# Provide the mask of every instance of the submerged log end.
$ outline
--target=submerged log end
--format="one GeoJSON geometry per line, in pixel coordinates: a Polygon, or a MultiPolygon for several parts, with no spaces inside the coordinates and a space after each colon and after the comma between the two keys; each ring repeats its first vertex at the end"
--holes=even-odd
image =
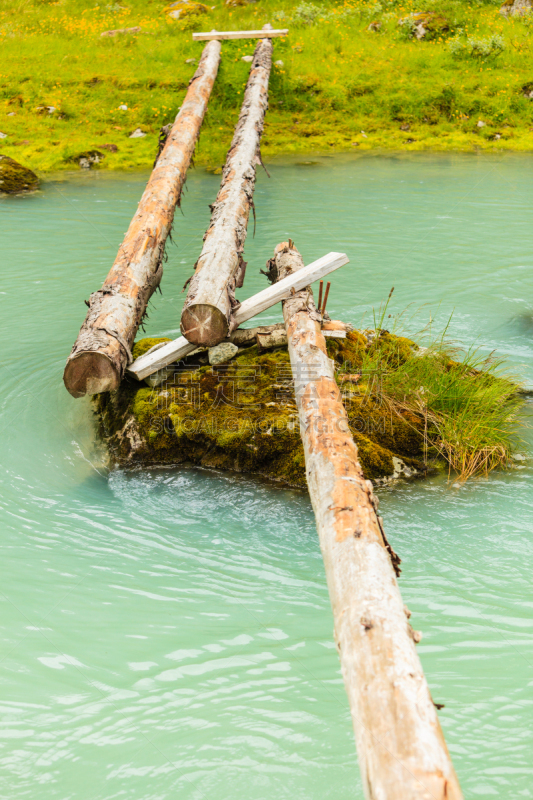
{"type": "Polygon", "coordinates": [[[86,395],[93,395],[118,389],[120,382],[120,375],[116,365],[108,356],[103,353],[95,351],[83,351],[69,358],[65,367],[63,378],[65,386],[71,395],[76,399],[86,395]]]}
{"type": "Polygon", "coordinates": [[[212,347],[224,340],[230,334],[228,319],[216,306],[205,304],[192,304],[183,310],[181,318],[181,333],[189,342],[198,346],[212,347]]]}

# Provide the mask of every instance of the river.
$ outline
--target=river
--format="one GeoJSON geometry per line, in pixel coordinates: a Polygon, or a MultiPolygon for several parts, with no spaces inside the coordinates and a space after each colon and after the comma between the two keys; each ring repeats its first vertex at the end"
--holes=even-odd
{"type": "MultiPolygon", "coordinates": [[[[48,800],[234,800],[362,800],[349,711],[332,637],[332,618],[312,512],[306,494],[237,475],[186,469],[108,474],[94,437],[89,402],[71,399],[62,385],[62,368],[86,311],[84,300],[102,284],[142,192],[147,174],[114,175],[92,172],[50,179],[38,195],[0,200],[2,378],[0,389],[2,607],[0,797],[48,800]]],[[[240,300],[267,285],[259,273],[277,242],[291,236],[308,262],[331,250],[346,251],[352,262],[333,275],[328,308],[331,316],[371,327],[373,311],[395,286],[391,313],[403,312],[404,329],[415,331],[432,319],[437,332],[454,312],[448,333],[457,341],[505,356],[529,385],[533,385],[533,159],[529,156],[428,155],[359,157],[350,155],[274,161],[259,177],[256,192],[257,232],[247,243],[248,272],[240,300]]],[[[533,798],[533,590],[531,584],[533,517],[532,466],[526,458],[511,469],[454,489],[444,476],[379,490],[389,540],[404,560],[400,589],[424,638],[418,648],[434,699],[446,707],[438,713],[466,798],[533,798]]],[[[146,331],[151,335],[178,335],[183,285],[197,258],[220,176],[191,170],[159,296],[155,296],[146,331]]],[[[281,320],[279,307],[262,314],[264,322],[281,320]]]]}

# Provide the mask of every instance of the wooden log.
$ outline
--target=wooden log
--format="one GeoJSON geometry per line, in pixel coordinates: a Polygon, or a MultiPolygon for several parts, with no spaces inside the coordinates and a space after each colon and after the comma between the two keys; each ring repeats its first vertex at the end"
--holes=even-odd
{"type": "MultiPolygon", "coordinates": [[[[284,323],[279,326],[272,326],[272,329],[258,329],[255,337],[255,341],[258,347],[259,352],[282,346],[287,346],[287,338],[284,323]]],[[[346,338],[347,333],[346,329],[336,328],[329,330],[322,327],[322,332],[325,338],[346,338]]],[[[234,334],[229,338],[233,341],[234,334]]],[[[338,324],[343,325],[343,323],[338,324]]]]}
{"type": "Polygon", "coordinates": [[[340,332],[344,332],[345,334],[354,330],[353,324],[349,323],[345,323],[341,321],[337,320],[323,320],[321,328],[325,336],[327,333],[340,332]]]}
{"type": "Polygon", "coordinates": [[[232,31],[220,32],[215,30],[210,32],[199,32],[192,35],[194,41],[219,40],[224,40],[248,38],[267,38],[280,37],[288,35],[289,29],[264,29],[260,30],[240,31],[232,31]]]}
{"type": "MultiPolygon", "coordinates": [[[[386,540],[382,520],[377,514],[378,501],[373,492],[371,482],[364,479],[331,362],[326,353],[325,343],[310,292],[304,289],[282,303],[305,455],[307,479],[324,561],[335,626],[335,637],[351,711],[365,796],[382,800],[460,800],[462,795],[446,746],[432,699],[414,646],[421,636],[413,631],[408,621],[410,614],[403,605],[393,565],[397,560],[386,540]]],[[[298,251],[284,243],[277,247],[270,273],[275,272],[284,280],[304,264],[298,251]]]]}
{"type": "MultiPolygon", "coordinates": [[[[240,325],[289,296],[292,291],[297,291],[344,265],[349,261],[346,254],[332,252],[305,267],[295,276],[290,275],[286,278],[268,287],[242,303],[235,314],[236,325],[240,325]]],[[[151,353],[144,355],[134,361],[128,368],[128,373],[140,380],[170,364],[187,356],[196,348],[196,344],[192,344],[182,336],[151,353]]]]}
{"type": "Polygon", "coordinates": [[[242,286],[246,265],[242,257],[256,177],[255,166],[261,163],[260,142],[268,100],[268,83],[271,66],[272,44],[271,39],[263,39],[256,47],[239,119],[227,157],[220,188],[212,210],[210,225],[204,237],[204,244],[191,281],[181,317],[181,333],[191,342],[199,346],[214,346],[223,340],[237,327],[232,318],[234,311],[239,305],[235,298],[235,289],[242,286]]]}
{"type": "Polygon", "coordinates": [[[157,162],[111,269],[101,289],[91,295],[87,316],[67,362],[64,374],[65,386],[74,397],[114,390],[118,387],[126,366],[132,359],[130,350],[151,296],[160,283],[163,270],[162,264],[166,240],[172,226],[175,208],[178,203],[220,61],[221,44],[217,40],[207,44],[183,103],[157,162]]]}

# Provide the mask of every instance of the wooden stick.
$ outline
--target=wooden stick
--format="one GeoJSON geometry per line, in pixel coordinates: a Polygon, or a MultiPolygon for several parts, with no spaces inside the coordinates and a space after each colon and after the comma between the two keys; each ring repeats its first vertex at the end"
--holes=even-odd
{"type": "Polygon", "coordinates": [[[269,38],[285,36],[289,33],[289,29],[264,29],[262,30],[238,31],[232,31],[220,32],[216,31],[193,33],[193,41],[218,40],[223,40],[247,38],[269,38]]]}
{"type": "Polygon", "coordinates": [[[67,362],[64,374],[65,387],[75,397],[117,389],[127,364],[131,359],[131,348],[151,296],[161,281],[165,243],[172,226],[175,208],[179,201],[182,189],[220,62],[221,43],[214,40],[206,46],[185,98],[120,248],[116,259],[101,289],[91,295],[87,316],[67,362]]]}
{"type": "Polygon", "coordinates": [[[321,308],[323,292],[324,281],[322,280],[321,279],[319,286],[319,290],[318,309],[320,309],[321,308]]]}
{"type": "MultiPolygon", "coordinates": [[[[392,551],[386,540],[371,482],[364,479],[344,408],[310,292],[307,288],[284,301],[283,308],[305,457],[307,479],[324,561],[335,626],[335,637],[351,711],[365,796],[387,800],[460,800],[462,794],[446,746],[435,709],[415,647],[420,635],[415,633],[408,622],[409,613],[403,605],[391,558],[392,551]]],[[[279,278],[297,275],[303,264],[300,254],[283,243],[276,248],[274,260],[279,278]]]]}
{"type": "MultiPolygon", "coordinates": [[[[245,322],[289,296],[292,291],[297,291],[346,264],[349,260],[345,254],[333,252],[304,267],[297,275],[291,276],[272,285],[242,303],[237,312],[235,318],[238,326],[245,322]]],[[[140,380],[173,362],[178,361],[196,349],[196,345],[190,343],[182,336],[150,354],[146,354],[134,361],[128,369],[128,373],[140,380]]]]}
{"type": "Polygon", "coordinates": [[[181,315],[181,333],[191,342],[199,346],[214,346],[227,337],[237,326],[232,319],[232,314],[238,303],[235,299],[235,288],[242,286],[246,265],[242,258],[256,177],[255,168],[261,161],[259,146],[268,100],[268,83],[271,66],[272,44],[270,38],[257,43],[239,119],[225,165],[220,189],[212,210],[210,225],[204,237],[204,243],[181,315]]]}
{"type": "MultiPolygon", "coordinates": [[[[321,307],[320,312],[323,316],[324,315],[329,294],[331,284],[332,283],[328,282],[326,288],[322,307],[321,307]]],[[[320,304],[319,307],[320,309],[320,304]]]]}

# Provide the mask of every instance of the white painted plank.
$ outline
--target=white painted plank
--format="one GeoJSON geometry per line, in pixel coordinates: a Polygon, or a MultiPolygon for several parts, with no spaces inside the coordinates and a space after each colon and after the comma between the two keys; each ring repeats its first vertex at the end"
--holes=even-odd
{"type": "Polygon", "coordinates": [[[269,30],[232,31],[221,32],[217,31],[193,33],[193,41],[203,41],[216,39],[219,40],[225,40],[247,38],[269,38],[285,36],[289,33],[289,29],[273,29],[269,30]]]}
{"type": "Polygon", "coordinates": [[[290,276],[268,287],[252,297],[244,301],[234,313],[234,319],[237,327],[243,323],[289,296],[292,288],[296,292],[302,289],[349,262],[347,255],[343,253],[331,252],[300,270],[294,276],[290,276]]]}
{"type": "MultiPolygon", "coordinates": [[[[235,313],[234,317],[238,326],[281,301],[289,297],[292,291],[298,291],[302,289],[349,262],[347,254],[332,252],[303,268],[296,273],[270,286],[242,303],[235,313]]],[[[167,365],[183,358],[196,349],[196,345],[190,343],[182,336],[159,349],[135,360],[128,369],[128,373],[141,380],[167,365]]]]}

